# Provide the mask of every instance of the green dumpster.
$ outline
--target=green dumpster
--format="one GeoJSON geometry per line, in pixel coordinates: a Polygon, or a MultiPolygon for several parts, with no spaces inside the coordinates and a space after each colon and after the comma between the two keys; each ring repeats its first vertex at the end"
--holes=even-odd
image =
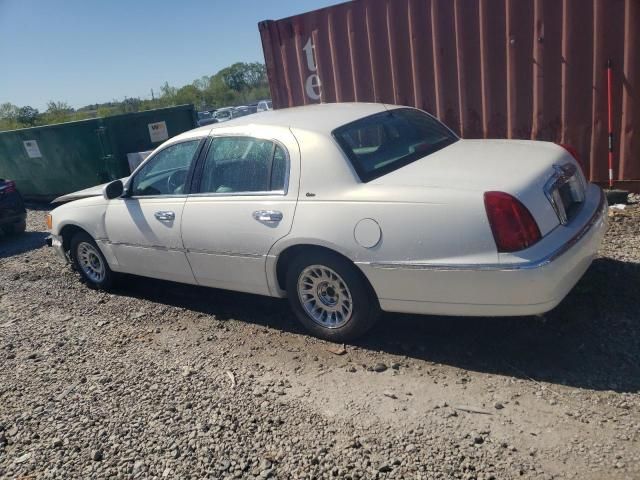
{"type": "Polygon", "coordinates": [[[193,105],[179,106],[93,119],[8,131],[0,133],[0,177],[14,180],[25,198],[35,200],[50,200],[58,196],[129,175],[127,154],[154,149],[166,139],[196,127],[196,114],[193,105]]]}

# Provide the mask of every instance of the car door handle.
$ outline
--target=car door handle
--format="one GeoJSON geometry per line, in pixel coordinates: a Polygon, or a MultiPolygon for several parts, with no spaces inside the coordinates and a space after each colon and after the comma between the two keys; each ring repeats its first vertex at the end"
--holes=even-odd
{"type": "Polygon", "coordinates": [[[279,222],[283,219],[283,215],[281,211],[267,210],[259,210],[253,212],[253,218],[260,222],[275,223],[279,222]]]}
{"type": "Polygon", "coordinates": [[[171,221],[175,220],[175,213],[172,211],[158,211],[154,213],[155,218],[160,221],[171,221]]]}

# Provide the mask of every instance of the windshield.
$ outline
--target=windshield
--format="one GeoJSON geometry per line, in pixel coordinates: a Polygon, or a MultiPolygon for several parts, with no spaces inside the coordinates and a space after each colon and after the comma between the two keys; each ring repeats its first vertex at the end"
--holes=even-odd
{"type": "Polygon", "coordinates": [[[352,163],[361,180],[365,182],[386,174],[449,145],[459,140],[452,132],[435,118],[419,110],[408,108],[401,108],[368,116],[333,130],[333,136],[352,163]]]}

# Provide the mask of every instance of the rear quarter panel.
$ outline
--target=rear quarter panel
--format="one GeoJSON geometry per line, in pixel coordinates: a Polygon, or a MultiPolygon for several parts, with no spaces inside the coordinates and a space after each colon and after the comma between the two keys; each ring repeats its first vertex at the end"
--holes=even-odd
{"type": "Polygon", "coordinates": [[[300,145],[302,155],[299,198],[291,233],[273,245],[269,255],[273,260],[288,247],[303,244],[319,245],[335,250],[358,264],[377,262],[414,262],[437,263],[496,263],[498,259],[495,245],[486,216],[482,194],[474,191],[434,187],[406,186],[392,186],[360,182],[349,163],[332,139],[314,133],[293,130],[300,145]],[[371,219],[379,225],[380,241],[373,246],[363,246],[355,236],[356,225],[363,219],[371,219]]]}
{"type": "Polygon", "coordinates": [[[319,244],[336,250],[356,262],[382,262],[395,261],[441,263],[453,263],[498,262],[497,253],[484,208],[482,196],[475,193],[435,189],[401,188],[392,189],[381,187],[359,185],[331,198],[299,199],[291,234],[277,244],[274,254],[293,244],[302,243],[319,244]],[[355,232],[356,225],[363,219],[373,219],[379,226],[381,234],[379,242],[373,247],[364,247],[358,242],[355,232]]]}
{"type": "MultiPolygon", "coordinates": [[[[481,196],[462,192],[437,191],[429,190],[421,192],[373,192],[364,184],[332,199],[299,200],[291,233],[275,245],[269,256],[272,262],[271,271],[275,273],[275,261],[281,252],[290,246],[302,244],[318,245],[337,251],[354,262],[368,278],[379,298],[393,298],[395,286],[389,285],[384,276],[369,276],[373,272],[387,271],[369,267],[373,263],[403,262],[440,264],[455,264],[496,263],[498,259],[496,248],[486,216],[481,196]],[[379,242],[368,248],[359,243],[355,233],[356,226],[362,219],[372,219],[378,224],[381,233],[379,242]],[[422,197],[419,201],[410,197],[422,197]]],[[[274,295],[283,296],[284,292],[278,288],[275,274],[271,273],[269,282],[274,295]]]]}

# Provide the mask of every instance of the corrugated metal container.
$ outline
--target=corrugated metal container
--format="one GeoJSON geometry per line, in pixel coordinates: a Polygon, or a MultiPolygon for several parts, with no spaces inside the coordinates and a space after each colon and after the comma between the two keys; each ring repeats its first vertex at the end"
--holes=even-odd
{"type": "Polygon", "coordinates": [[[127,154],[153,149],[166,139],[196,127],[196,116],[192,104],[88,120],[9,131],[0,133],[0,178],[9,178],[16,181],[18,188],[27,199],[51,199],[55,197],[129,175],[127,154]]]}
{"type": "Polygon", "coordinates": [[[276,21],[263,21],[259,25],[273,100],[275,108],[319,102],[372,101],[416,106],[434,114],[462,136],[468,138],[516,138],[548,140],[571,144],[577,148],[593,181],[606,181],[608,177],[607,156],[607,106],[606,61],[613,61],[613,104],[615,160],[614,171],[618,180],[640,180],[640,0],[355,0],[343,4],[276,21]]]}

